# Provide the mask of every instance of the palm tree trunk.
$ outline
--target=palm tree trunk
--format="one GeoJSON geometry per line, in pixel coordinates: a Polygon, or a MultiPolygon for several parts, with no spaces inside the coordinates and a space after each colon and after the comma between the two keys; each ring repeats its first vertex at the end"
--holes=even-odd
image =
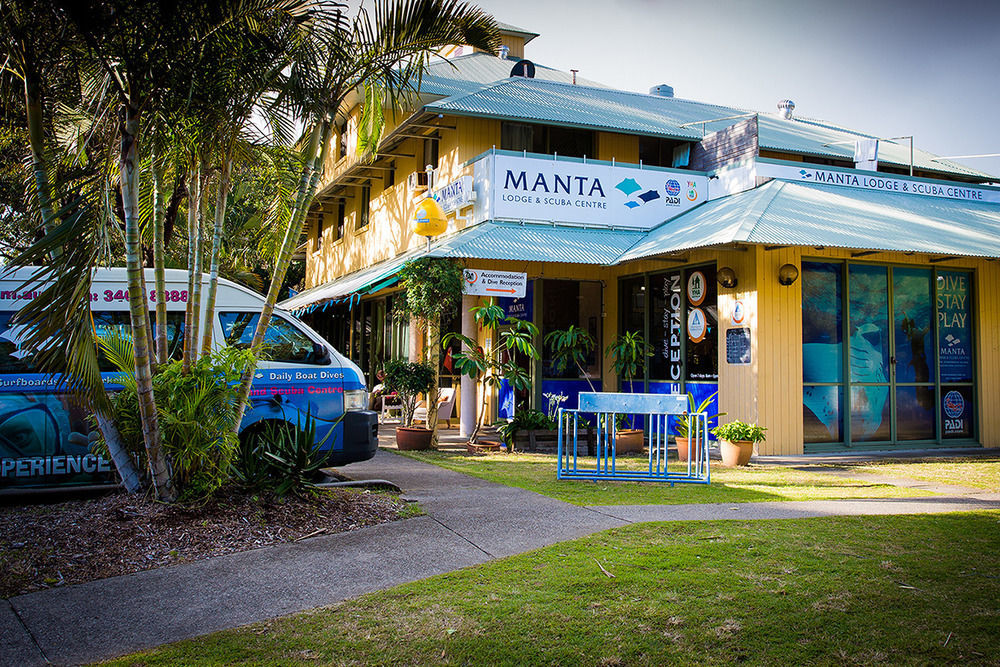
{"type": "MultiPolygon", "coordinates": [[[[25,81],[26,114],[35,188],[39,206],[44,232],[49,233],[58,225],[53,209],[53,188],[50,182],[45,157],[45,149],[44,145],[42,103],[40,87],[37,81],[33,81],[33,77],[26,76],[25,81]]],[[[62,254],[59,249],[54,248],[50,253],[53,258],[62,254]]]]}
{"type": "Polygon", "coordinates": [[[160,364],[169,362],[167,344],[167,302],[165,296],[165,255],[164,232],[165,205],[162,184],[164,165],[158,161],[155,152],[152,157],[153,235],[154,278],[155,282],[156,318],[157,323],[156,332],[156,358],[160,364]]]}
{"type": "Polygon", "coordinates": [[[209,189],[209,174],[208,165],[202,157],[200,170],[202,178],[199,190],[199,201],[195,226],[196,244],[195,242],[193,263],[190,267],[190,275],[193,279],[189,293],[189,299],[191,306],[193,324],[190,337],[191,349],[190,361],[195,362],[199,356],[199,334],[202,328],[201,292],[203,283],[203,243],[205,220],[208,208],[206,202],[209,189]]]}
{"type": "Polygon", "coordinates": [[[201,351],[204,356],[211,352],[212,335],[214,324],[215,308],[218,280],[222,230],[226,212],[232,164],[231,156],[223,165],[222,172],[219,179],[214,220],[214,226],[208,290],[206,296],[203,337],[201,351]]]}
{"type": "Polygon", "coordinates": [[[129,301],[135,362],[135,373],[137,392],[144,442],[155,492],[161,501],[171,502],[177,498],[163,448],[154,398],[149,354],[148,309],[142,282],[142,268],[138,213],[139,177],[138,136],[140,125],[139,111],[126,104],[124,121],[121,134],[120,165],[122,199],[126,232],[126,259],[129,289],[129,301]]]}
{"type": "Polygon", "coordinates": [[[188,226],[188,296],[185,312],[185,325],[182,370],[184,374],[189,373],[195,352],[196,340],[193,336],[197,314],[193,307],[193,295],[195,280],[195,266],[196,248],[198,244],[199,227],[199,208],[201,201],[201,185],[200,162],[194,157],[189,171],[188,226]]]}
{"type": "MultiPolygon", "coordinates": [[[[294,209],[276,261],[271,283],[260,316],[250,350],[254,358],[258,358],[263,345],[264,337],[270,322],[285,275],[300,238],[306,212],[316,190],[320,176],[328,154],[332,131],[332,123],[327,119],[313,129],[305,154],[306,158],[294,209]]],[[[237,396],[238,416],[235,427],[238,431],[247,402],[256,365],[251,365],[243,374],[237,396]]]]}
{"type": "Polygon", "coordinates": [[[122,484],[129,493],[138,493],[143,487],[141,476],[134,462],[125,447],[118,430],[113,421],[99,410],[94,411],[98,427],[104,438],[110,455],[122,480],[122,484]]]}

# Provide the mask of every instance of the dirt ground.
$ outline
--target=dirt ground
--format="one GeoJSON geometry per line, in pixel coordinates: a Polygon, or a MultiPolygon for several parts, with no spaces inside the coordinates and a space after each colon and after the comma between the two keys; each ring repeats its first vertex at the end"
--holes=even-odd
{"type": "Polygon", "coordinates": [[[8,498],[0,508],[0,597],[5,598],[24,593],[197,560],[386,522],[414,514],[412,507],[391,493],[351,489],[322,489],[313,496],[279,498],[270,493],[249,492],[235,488],[222,491],[201,505],[167,505],[120,492],[85,499],[54,503],[13,504],[8,498]]]}

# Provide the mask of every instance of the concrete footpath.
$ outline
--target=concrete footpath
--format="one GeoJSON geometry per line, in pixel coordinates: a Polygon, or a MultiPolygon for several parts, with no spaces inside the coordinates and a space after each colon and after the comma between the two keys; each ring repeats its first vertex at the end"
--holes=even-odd
{"type": "Polygon", "coordinates": [[[1000,509],[1000,494],[976,494],[903,499],[646,506],[579,507],[526,491],[481,480],[380,450],[373,460],[344,468],[353,479],[386,479],[400,486],[406,498],[419,502],[427,516],[222,557],[19,596],[3,602],[0,611],[0,665],[74,664],[105,659],[158,645],[334,603],[366,593],[635,522],[683,520],[800,518],[835,515],[924,513],[1000,509]]]}

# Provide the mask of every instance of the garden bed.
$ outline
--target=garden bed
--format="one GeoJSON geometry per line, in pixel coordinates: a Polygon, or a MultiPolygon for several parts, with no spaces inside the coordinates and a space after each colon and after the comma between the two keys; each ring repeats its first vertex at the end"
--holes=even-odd
{"type": "Polygon", "coordinates": [[[5,598],[28,592],[146,570],[162,566],[195,561],[314,536],[351,530],[414,515],[413,506],[388,493],[342,489],[324,489],[311,496],[279,498],[268,492],[250,492],[233,488],[224,490],[202,505],[167,505],[118,491],[101,497],[50,504],[11,505],[9,498],[0,510],[0,597],[5,598]]]}

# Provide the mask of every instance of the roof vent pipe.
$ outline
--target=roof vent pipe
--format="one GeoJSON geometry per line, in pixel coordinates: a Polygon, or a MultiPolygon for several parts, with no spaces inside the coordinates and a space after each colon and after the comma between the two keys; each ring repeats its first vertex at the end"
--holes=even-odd
{"type": "Polygon", "coordinates": [[[651,95],[666,97],[674,97],[674,89],[670,86],[665,84],[661,84],[650,88],[649,93],[651,95]]]}
{"type": "Polygon", "coordinates": [[[499,58],[503,60],[507,59],[510,51],[509,46],[505,45],[501,45],[499,48],[499,58]]]}
{"type": "Polygon", "coordinates": [[[784,119],[788,120],[792,119],[795,106],[795,103],[790,99],[780,100],[777,106],[779,113],[784,119]]]}

